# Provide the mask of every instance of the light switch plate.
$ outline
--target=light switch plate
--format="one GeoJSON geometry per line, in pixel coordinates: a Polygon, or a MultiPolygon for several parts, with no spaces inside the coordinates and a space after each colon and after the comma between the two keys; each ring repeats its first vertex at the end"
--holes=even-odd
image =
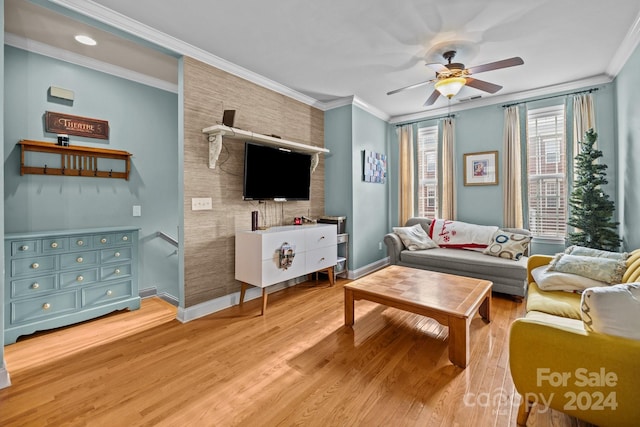
{"type": "Polygon", "coordinates": [[[212,208],[212,198],[192,198],[192,209],[193,211],[198,210],[211,210],[212,208]]]}

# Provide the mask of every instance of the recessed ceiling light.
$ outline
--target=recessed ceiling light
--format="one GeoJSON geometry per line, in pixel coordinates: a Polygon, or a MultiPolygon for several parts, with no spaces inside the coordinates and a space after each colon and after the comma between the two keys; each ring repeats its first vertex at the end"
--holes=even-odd
{"type": "Polygon", "coordinates": [[[88,36],[84,35],[75,35],[75,40],[80,43],[90,46],[94,46],[98,43],[94,39],[88,36]]]}

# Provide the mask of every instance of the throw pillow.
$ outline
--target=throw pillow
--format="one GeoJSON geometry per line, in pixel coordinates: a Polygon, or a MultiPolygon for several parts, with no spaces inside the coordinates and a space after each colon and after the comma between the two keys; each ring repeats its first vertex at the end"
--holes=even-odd
{"type": "Polygon", "coordinates": [[[493,256],[515,260],[518,260],[526,253],[531,237],[521,234],[507,232],[500,229],[494,233],[488,246],[482,253],[493,256]]]}
{"type": "Polygon", "coordinates": [[[487,247],[494,233],[498,230],[498,226],[485,226],[450,220],[437,219],[432,221],[430,228],[430,237],[441,247],[448,248],[469,249],[481,251],[487,247]]]}
{"type": "Polygon", "coordinates": [[[596,249],[574,245],[567,248],[564,253],[566,254],[580,256],[600,257],[609,259],[626,260],[629,256],[629,254],[625,252],[624,253],[614,252],[596,249]]]}
{"type": "Polygon", "coordinates": [[[398,235],[407,249],[412,250],[410,251],[416,250],[436,248],[439,246],[429,237],[420,224],[416,224],[411,227],[393,227],[393,231],[398,235]]]}
{"type": "Polygon", "coordinates": [[[581,298],[581,314],[585,329],[590,332],[595,332],[640,340],[640,283],[631,283],[599,288],[592,288],[584,291],[581,298]]]}
{"type": "Polygon", "coordinates": [[[574,274],[563,273],[555,271],[549,271],[549,265],[545,265],[536,268],[531,271],[531,275],[540,289],[547,291],[581,292],[586,289],[594,287],[608,286],[606,283],[598,281],[574,274]]]}
{"type": "Polygon", "coordinates": [[[626,265],[625,261],[596,257],[569,255],[561,253],[556,255],[549,265],[549,270],[573,274],[589,278],[609,284],[613,284],[620,283],[626,269],[626,265]]]}

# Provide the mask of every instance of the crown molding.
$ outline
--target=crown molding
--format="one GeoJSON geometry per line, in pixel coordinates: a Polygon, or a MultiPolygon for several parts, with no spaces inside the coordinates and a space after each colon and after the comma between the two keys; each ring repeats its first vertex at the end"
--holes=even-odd
{"type": "Polygon", "coordinates": [[[640,43],[640,15],[639,13],[633,24],[627,33],[624,39],[615,53],[606,70],[607,74],[615,78],[620,72],[628,60],[640,43]]]}
{"type": "Polygon", "coordinates": [[[384,112],[368,104],[356,96],[351,96],[340,98],[331,101],[321,102],[319,103],[319,107],[322,111],[326,111],[348,105],[356,106],[374,116],[386,122],[390,120],[391,116],[384,112]]]}
{"type": "Polygon", "coordinates": [[[7,45],[49,57],[108,74],[174,93],[178,93],[178,85],[121,67],[48,45],[43,43],[28,39],[9,33],[5,33],[4,40],[7,45]]]}
{"type": "Polygon", "coordinates": [[[521,102],[527,100],[534,100],[546,96],[559,94],[563,93],[607,84],[612,82],[613,78],[605,73],[600,75],[589,78],[531,90],[486,98],[458,104],[432,110],[391,117],[389,121],[390,124],[399,124],[407,122],[413,122],[438,117],[445,116],[449,114],[471,109],[498,104],[506,104],[514,102],[521,102]]]}
{"type": "Polygon", "coordinates": [[[321,109],[323,103],[314,98],[306,95],[217,56],[168,35],[96,3],[84,0],[49,0],[50,2],[98,21],[157,45],[181,55],[190,57],[236,76],[313,107],[321,109]]]}

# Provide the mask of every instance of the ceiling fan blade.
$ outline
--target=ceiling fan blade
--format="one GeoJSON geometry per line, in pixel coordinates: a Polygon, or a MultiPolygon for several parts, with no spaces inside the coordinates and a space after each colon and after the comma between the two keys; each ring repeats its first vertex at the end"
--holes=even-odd
{"type": "Polygon", "coordinates": [[[521,57],[514,57],[512,58],[502,60],[468,68],[467,70],[469,74],[473,74],[504,68],[525,64],[521,57]]]}
{"type": "Polygon", "coordinates": [[[485,81],[467,77],[466,80],[466,86],[468,86],[480,90],[493,94],[502,89],[502,86],[498,85],[485,81]]]}
{"type": "Polygon", "coordinates": [[[445,71],[448,71],[448,69],[445,65],[438,63],[427,63],[425,65],[435,72],[438,73],[445,71]]]}
{"type": "Polygon", "coordinates": [[[401,88],[388,92],[387,91],[387,95],[391,95],[402,91],[416,88],[425,85],[432,83],[435,79],[425,81],[401,88]]]}
{"type": "Polygon", "coordinates": [[[430,97],[427,100],[424,104],[424,106],[429,106],[435,103],[435,102],[438,98],[440,95],[440,93],[436,90],[434,90],[430,97]]]}

